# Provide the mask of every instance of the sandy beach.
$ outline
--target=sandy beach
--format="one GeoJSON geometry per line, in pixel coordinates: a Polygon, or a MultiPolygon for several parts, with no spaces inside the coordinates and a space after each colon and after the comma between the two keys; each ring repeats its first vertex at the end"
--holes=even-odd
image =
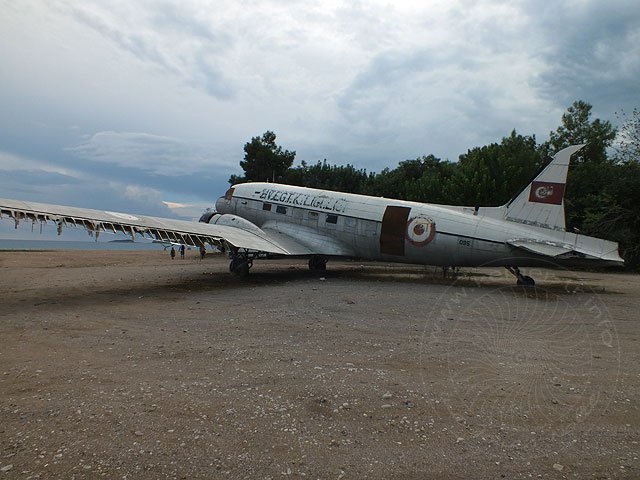
{"type": "Polygon", "coordinates": [[[466,270],[447,280],[434,268],[353,262],[329,262],[327,272],[309,272],[304,260],[258,261],[247,280],[228,274],[228,260],[217,254],[200,261],[194,251],[172,261],[165,252],[72,251],[68,252],[0,252],[0,478],[294,478],[298,479],[523,478],[640,478],[640,374],[639,277],[630,274],[527,269],[538,281],[537,289],[515,288],[513,278],[502,269],[466,270]]]}

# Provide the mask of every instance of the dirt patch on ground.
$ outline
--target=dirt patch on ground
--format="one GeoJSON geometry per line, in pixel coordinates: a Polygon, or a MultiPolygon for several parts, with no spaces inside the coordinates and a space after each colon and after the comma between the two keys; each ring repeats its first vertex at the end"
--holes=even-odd
{"type": "Polygon", "coordinates": [[[638,314],[640,283],[631,275],[527,269],[541,288],[524,289],[513,286],[514,279],[500,269],[469,270],[447,280],[434,268],[351,262],[329,262],[327,273],[309,273],[304,260],[258,261],[246,281],[228,274],[228,261],[220,256],[171,260],[162,252],[91,252],[0,252],[0,478],[566,478],[638,478],[640,352],[638,314]]]}

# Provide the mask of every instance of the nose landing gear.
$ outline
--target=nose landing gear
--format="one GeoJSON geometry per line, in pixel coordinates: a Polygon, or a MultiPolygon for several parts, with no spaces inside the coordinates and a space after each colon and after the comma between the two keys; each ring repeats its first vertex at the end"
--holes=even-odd
{"type": "Polygon", "coordinates": [[[535,282],[532,277],[523,275],[518,267],[506,266],[505,268],[512,274],[517,278],[517,285],[521,285],[527,287],[531,287],[535,286],[535,282]]]}

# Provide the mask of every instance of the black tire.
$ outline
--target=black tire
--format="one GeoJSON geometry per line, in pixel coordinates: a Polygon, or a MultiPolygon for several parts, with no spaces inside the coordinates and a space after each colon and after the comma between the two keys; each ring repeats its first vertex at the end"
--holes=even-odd
{"type": "Polygon", "coordinates": [[[233,258],[231,261],[229,269],[230,269],[230,272],[239,276],[244,277],[248,276],[250,267],[250,263],[249,260],[242,258],[233,258]]]}
{"type": "Polygon", "coordinates": [[[241,277],[247,277],[249,274],[249,270],[250,268],[248,260],[243,262],[241,262],[237,269],[236,274],[241,277]]]}
{"type": "Polygon", "coordinates": [[[517,284],[520,285],[527,287],[531,287],[535,286],[535,282],[533,278],[529,276],[522,276],[520,280],[519,278],[517,284]]]}
{"type": "Polygon", "coordinates": [[[321,257],[311,257],[309,260],[309,268],[310,270],[321,271],[325,271],[326,269],[326,265],[327,261],[321,257]]]}

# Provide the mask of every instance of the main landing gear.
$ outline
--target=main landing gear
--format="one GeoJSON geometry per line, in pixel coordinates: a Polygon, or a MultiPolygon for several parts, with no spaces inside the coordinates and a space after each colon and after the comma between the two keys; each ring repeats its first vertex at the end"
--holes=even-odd
{"type": "Polygon", "coordinates": [[[527,287],[531,287],[535,286],[535,282],[532,277],[523,275],[518,267],[506,266],[505,268],[517,278],[517,285],[521,285],[527,287]]]}
{"type": "Polygon", "coordinates": [[[311,270],[322,271],[326,270],[327,259],[321,256],[314,256],[309,259],[309,269],[311,270]]]}
{"type": "Polygon", "coordinates": [[[253,259],[247,253],[235,251],[231,255],[230,272],[242,277],[248,276],[250,268],[251,268],[253,263],[253,259]]]}

